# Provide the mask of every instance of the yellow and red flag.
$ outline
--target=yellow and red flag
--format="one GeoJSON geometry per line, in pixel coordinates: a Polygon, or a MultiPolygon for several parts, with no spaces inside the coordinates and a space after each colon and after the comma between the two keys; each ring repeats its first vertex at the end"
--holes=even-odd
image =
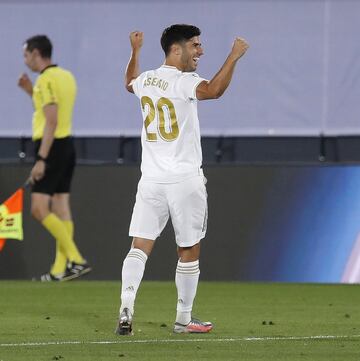
{"type": "Polygon", "coordinates": [[[12,239],[23,240],[22,216],[23,204],[23,194],[24,192],[22,188],[20,188],[8,199],[4,203],[0,205],[0,252],[5,244],[5,239],[12,239]]]}

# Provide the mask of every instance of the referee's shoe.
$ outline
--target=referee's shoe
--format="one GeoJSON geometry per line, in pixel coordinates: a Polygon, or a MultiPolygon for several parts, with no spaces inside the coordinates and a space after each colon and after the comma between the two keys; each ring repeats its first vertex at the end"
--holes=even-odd
{"type": "Polygon", "coordinates": [[[66,281],[78,278],[88,273],[92,270],[91,266],[86,262],[83,264],[79,264],[74,262],[70,262],[67,266],[65,273],[61,279],[61,281],[66,281]]]}
{"type": "Polygon", "coordinates": [[[82,264],[78,264],[74,262],[69,262],[71,263],[68,263],[67,267],[64,273],[59,275],[53,275],[49,272],[44,274],[40,276],[40,281],[43,282],[60,282],[73,280],[90,272],[92,269],[88,263],[82,264]]]}

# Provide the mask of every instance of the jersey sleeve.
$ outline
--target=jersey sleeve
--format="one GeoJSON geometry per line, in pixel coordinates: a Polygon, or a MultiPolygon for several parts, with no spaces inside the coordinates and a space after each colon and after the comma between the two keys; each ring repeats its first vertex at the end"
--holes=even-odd
{"type": "Polygon", "coordinates": [[[140,90],[142,86],[144,77],[145,76],[144,74],[146,73],[141,73],[137,78],[132,81],[132,84],[131,84],[135,95],[139,98],[140,98],[140,90]]]}
{"type": "Polygon", "coordinates": [[[186,99],[190,99],[192,100],[197,99],[196,94],[196,89],[199,84],[204,81],[208,81],[206,79],[199,77],[199,75],[195,73],[184,73],[181,79],[181,87],[183,94],[186,99]]]}
{"type": "Polygon", "coordinates": [[[58,95],[56,90],[56,86],[54,80],[50,77],[44,77],[41,81],[39,85],[39,90],[41,101],[41,103],[42,107],[43,107],[49,104],[57,104],[58,102],[58,95]]]}

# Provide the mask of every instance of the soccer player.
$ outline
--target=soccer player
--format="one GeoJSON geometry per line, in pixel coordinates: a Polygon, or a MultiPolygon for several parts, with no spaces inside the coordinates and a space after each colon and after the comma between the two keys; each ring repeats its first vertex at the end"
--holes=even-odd
{"type": "Polygon", "coordinates": [[[37,35],[26,40],[23,47],[24,60],[29,69],[39,74],[34,86],[26,73],[22,74],[17,83],[32,99],[34,107],[33,120],[33,138],[35,153],[35,163],[31,171],[30,178],[32,184],[31,205],[31,212],[34,218],[44,226],[56,240],[56,255],[55,260],[49,272],[40,277],[40,281],[63,281],[73,279],[89,272],[91,268],[80,253],[73,239],[73,224],[70,206],[70,189],[75,163],[75,152],[73,142],[71,137],[73,108],[76,96],[76,82],[74,76],[68,71],[52,63],[52,45],[48,37],[44,35],[37,35]]]}
{"type": "Polygon", "coordinates": [[[199,123],[197,112],[197,100],[218,99],[229,85],[237,62],[249,47],[246,41],[240,38],[236,38],[230,53],[222,67],[210,81],[201,78],[194,72],[203,53],[199,29],[191,25],[177,24],[164,29],[161,39],[161,45],[165,53],[165,63],[159,69],[139,73],[139,56],[143,41],[143,32],[135,31],[130,34],[131,55],[126,71],[125,81],[126,89],[137,96],[140,100],[143,117],[141,178],[139,183],[130,226],[129,234],[133,239],[131,248],[123,263],[122,274],[121,303],[119,314],[119,321],[115,332],[120,335],[132,334],[132,325],[135,297],[144,273],[145,264],[153,248],[156,238],[160,235],[170,216],[174,228],[178,253],[178,260],[175,279],[178,294],[176,319],[173,331],[177,333],[207,333],[213,328],[212,324],[192,318],[191,312],[197,288],[200,271],[199,267],[200,241],[205,236],[207,221],[207,196],[202,167],[202,158],[199,123]]]}

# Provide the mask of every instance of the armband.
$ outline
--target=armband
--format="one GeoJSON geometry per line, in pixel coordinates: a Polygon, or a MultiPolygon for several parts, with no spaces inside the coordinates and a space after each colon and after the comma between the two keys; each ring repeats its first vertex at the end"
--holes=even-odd
{"type": "Polygon", "coordinates": [[[46,164],[47,158],[42,157],[41,155],[37,154],[36,157],[36,161],[39,161],[40,160],[45,162],[46,164]]]}

